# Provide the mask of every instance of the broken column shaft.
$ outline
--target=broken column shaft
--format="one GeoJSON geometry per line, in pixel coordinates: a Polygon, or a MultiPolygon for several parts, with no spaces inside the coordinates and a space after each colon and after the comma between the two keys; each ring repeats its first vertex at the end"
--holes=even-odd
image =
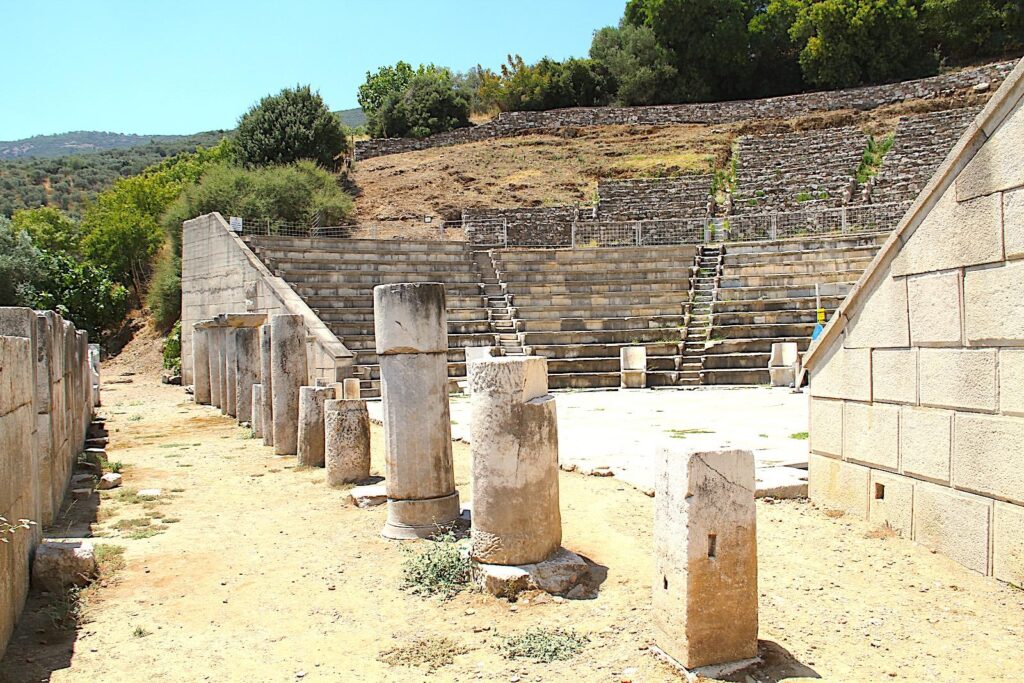
{"type": "Polygon", "coordinates": [[[327,400],[335,398],[335,389],[331,387],[304,386],[300,388],[298,435],[298,461],[299,465],[311,467],[323,467],[325,463],[325,434],[324,405],[327,400]]]}
{"type": "Polygon", "coordinates": [[[325,461],[328,484],[334,486],[363,481],[369,477],[370,467],[370,425],[366,401],[358,399],[340,400],[326,400],[324,409],[325,461]]]}
{"type": "Polygon", "coordinates": [[[272,408],[274,452],[279,455],[293,455],[298,453],[299,388],[307,382],[306,337],[302,316],[293,314],[279,314],[271,316],[271,360],[272,408]]]}
{"type": "Polygon", "coordinates": [[[261,419],[263,445],[272,446],[274,442],[273,435],[273,409],[272,386],[272,351],[271,344],[272,332],[270,324],[264,324],[259,328],[260,336],[261,391],[262,410],[261,419]]]}

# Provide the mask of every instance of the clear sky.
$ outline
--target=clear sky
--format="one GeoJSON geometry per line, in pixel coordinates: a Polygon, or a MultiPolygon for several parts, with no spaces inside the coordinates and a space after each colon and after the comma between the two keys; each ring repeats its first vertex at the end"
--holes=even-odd
{"type": "Polygon", "coordinates": [[[274,2],[268,0],[0,0],[3,65],[0,69],[0,141],[80,129],[147,134],[183,134],[235,126],[240,115],[264,95],[298,83],[313,85],[333,110],[357,107],[356,90],[368,71],[401,59],[414,64],[432,62],[462,71],[478,63],[495,69],[509,53],[520,53],[529,63],[546,55],[556,59],[586,55],[594,30],[618,22],[626,0],[297,0],[274,2]]]}

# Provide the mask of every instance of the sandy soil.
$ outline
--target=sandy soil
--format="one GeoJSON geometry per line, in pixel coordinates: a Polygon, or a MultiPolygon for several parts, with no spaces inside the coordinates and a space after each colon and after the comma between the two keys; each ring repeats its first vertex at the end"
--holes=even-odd
{"type": "MultiPolygon", "coordinates": [[[[616,479],[561,473],[564,545],[593,561],[600,586],[596,599],[572,601],[529,595],[514,604],[468,591],[447,602],[410,595],[399,589],[404,553],[427,542],[400,545],[380,538],[384,507],[364,511],[345,504],[345,492],[326,487],[323,471],[298,469],[293,457],[277,457],[215,409],[193,405],[180,388],[156,385],[153,373],[120,378],[114,366],[104,369],[104,409],[111,432],[110,459],[124,463],[125,489],[163,488],[158,502],[142,502],[115,492],[103,495],[90,528],[98,543],[123,547],[126,566],[86,592],[86,619],[76,632],[54,629],[46,613],[53,599],[34,594],[0,668],[0,682],[275,681],[463,681],[657,681],[678,680],[675,672],[650,653],[651,499],[616,479]],[[589,645],[573,660],[551,664],[505,660],[495,647],[501,637],[535,626],[573,628],[589,637],[589,645]],[[379,655],[396,647],[414,655],[418,637],[443,635],[468,650],[432,673],[427,668],[386,664],[379,655]],[[153,520],[150,526],[131,526],[144,516],[153,520]]],[[[761,647],[767,663],[734,677],[738,681],[822,679],[835,681],[920,680],[965,681],[1017,680],[1024,663],[1024,592],[972,573],[949,560],[855,520],[830,516],[807,502],[758,502],[761,647]]],[[[455,444],[457,482],[465,500],[469,498],[468,450],[455,444]]],[[[382,431],[374,427],[373,456],[377,471],[381,470],[382,431]]],[[[148,348],[134,358],[153,357],[148,348]]]]}

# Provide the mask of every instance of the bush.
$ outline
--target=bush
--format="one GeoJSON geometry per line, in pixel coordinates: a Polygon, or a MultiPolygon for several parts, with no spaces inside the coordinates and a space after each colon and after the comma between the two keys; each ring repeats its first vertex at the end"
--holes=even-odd
{"type": "Polygon", "coordinates": [[[181,281],[180,277],[181,265],[180,257],[166,250],[160,257],[154,270],[147,294],[146,302],[153,316],[154,324],[159,331],[168,331],[175,322],[180,318],[181,306],[181,281]]]}
{"type": "Polygon", "coordinates": [[[441,536],[424,550],[418,554],[412,554],[402,563],[403,579],[402,588],[410,590],[413,594],[426,595],[438,595],[443,599],[449,599],[461,591],[470,580],[470,561],[457,544],[453,534],[448,533],[441,536]]]}
{"type": "Polygon", "coordinates": [[[163,367],[175,374],[180,374],[181,370],[181,327],[179,321],[174,324],[169,335],[166,338],[163,347],[163,367]]]}
{"type": "Polygon", "coordinates": [[[19,285],[31,281],[35,273],[41,254],[32,242],[31,238],[27,233],[14,230],[10,220],[0,215],[0,306],[11,306],[26,305],[19,297],[18,289],[19,285]]]}
{"type": "Polygon", "coordinates": [[[19,210],[13,214],[11,221],[15,230],[26,232],[38,248],[48,251],[73,255],[79,254],[82,237],[82,228],[78,223],[66,215],[59,209],[51,207],[39,207],[41,208],[19,210]]]}
{"type": "Polygon", "coordinates": [[[674,55],[659,44],[652,30],[645,26],[635,26],[623,23],[618,27],[606,27],[595,33],[590,50],[590,58],[608,72],[610,78],[609,89],[614,91],[616,101],[623,106],[634,106],[669,103],[675,101],[678,72],[673,64],[674,55]]]}
{"type": "Polygon", "coordinates": [[[421,138],[433,134],[468,126],[470,106],[468,97],[456,87],[450,71],[429,69],[417,73],[411,77],[405,89],[389,93],[384,99],[379,108],[369,116],[369,132],[376,137],[412,137],[421,138]]]}
{"type": "Polygon", "coordinates": [[[304,159],[311,159],[328,168],[335,168],[339,157],[345,149],[346,143],[342,125],[337,115],[330,111],[319,94],[311,91],[309,85],[283,89],[279,94],[265,97],[241,118],[235,140],[236,155],[239,162],[246,165],[288,164],[304,159]]]}
{"type": "Polygon", "coordinates": [[[579,653],[589,641],[589,637],[577,633],[573,630],[557,628],[552,630],[536,627],[519,634],[508,637],[499,645],[499,649],[506,658],[525,658],[546,663],[570,659],[579,653]]]}

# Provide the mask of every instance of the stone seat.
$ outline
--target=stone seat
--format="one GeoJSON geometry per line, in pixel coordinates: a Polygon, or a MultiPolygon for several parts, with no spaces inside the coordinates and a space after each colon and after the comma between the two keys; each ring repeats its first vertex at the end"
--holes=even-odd
{"type": "MultiPolygon", "coordinates": [[[[373,365],[377,365],[379,362],[374,346],[367,349],[356,351],[357,363],[357,367],[363,367],[373,365]]],[[[449,347],[446,354],[446,357],[449,364],[465,363],[465,347],[449,347]]]]}
{"type": "Polygon", "coordinates": [[[535,306],[528,308],[519,309],[513,306],[512,311],[515,317],[522,320],[548,320],[564,318],[581,318],[590,317],[601,318],[622,317],[631,315],[640,316],[670,316],[682,314],[686,307],[687,303],[673,303],[669,304],[637,304],[626,306],[595,305],[587,306],[535,306]]]}
{"type": "Polygon", "coordinates": [[[726,242],[726,256],[732,256],[752,253],[759,254],[766,254],[774,252],[807,251],[811,252],[826,249],[839,249],[864,246],[879,246],[887,239],[889,232],[875,234],[855,235],[821,238],[794,238],[760,242],[726,242]]]}
{"type": "Polygon", "coordinates": [[[637,329],[596,330],[578,331],[543,332],[520,332],[519,336],[523,346],[529,346],[559,344],[637,344],[653,342],[677,342],[682,341],[682,330],[675,328],[647,329],[637,329]]]}
{"type": "Polygon", "coordinates": [[[760,263],[749,263],[727,266],[726,271],[730,277],[739,278],[754,275],[771,275],[819,273],[823,272],[864,270],[874,256],[863,256],[856,258],[833,258],[826,254],[822,254],[820,258],[812,260],[760,263]]]}
{"type": "MultiPolygon", "coordinates": [[[[734,287],[719,289],[716,293],[717,298],[716,305],[725,302],[736,302],[815,297],[815,283],[800,285],[734,287]]],[[[853,285],[853,280],[844,282],[819,283],[818,292],[823,298],[832,296],[844,298],[853,285]]]]}
{"type": "Polygon", "coordinates": [[[319,250],[313,251],[297,248],[257,247],[254,251],[263,261],[296,260],[312,257],[327,263],[352,264],[392,264],[405,262],[412,263],[433,263],[437,265],[466,263],[467,259],[465,251],[450,252],[446,251],[411,251],[377,252],[338,250],[319,250]]]}
{"type": "Polygon", "coordinates": [[[473,262],[452,260],[440,262],[434,260],[408,259],[381,262],[360,260],[352,261],[337,259],[326,259],[311,256],[285,259],[279,258],[271,258],[266,261],[271,269],[290,271],[301,270],[323,270],[366,273],[370,272],[425,273],[443,272],[447,273],[464,272],[476,274],[476,266],[473,262]]]}
{"type": "Polygon", "coordinates": [[[812,285],[819,283],[856,282],[864,269],[849,270],[812,273],[752,275],[753,276],[739,277],[723,276],[720,281],[720,287],[725,289],[737,287],[769,287],[803,285],[812,285]]]}
{"type": "Polygon", "coordinates": [[[517,328],[521,331],[536,332],[549,331],[588,331],[630,329],[654,329],[677,328],[684,324],[685,318],[682,314],[672,316],[638,316],[587,318],[582,317],[576,318],[542,319],[519,318],[516,322],[517,328]]]}
{"type": "Polygon", "coordinates": [[[613,260],[623,260],[639,262],[653,258],[665,258],[692,259],[696,252],[696,247],[691,245],[680,246],[657,246],[599,247],[571,249],[501,249],[493,251],[495,260],[501,262],[524,262],[547,261],[565,262],[578,261],[599,261],[606,258],[613,260]]]}
{"type": "Polygon", "coordinates": [[[710,354],[705,357],[703,366],[705,370],[712,369],[767,369],[770,352],[739,352],[727,354],[710,354]]]}
{"type": "Polygon", "coordinates": [[[700,374],[702,384],[709,385],[742,385],[746,386],[757,385],[770,385],[770,375],[767,368],[760,369],[752,368],[729,368],[727,369],[710,369],[702,370],[700,374]]]}
{"type": "MultiPolygon", "coordinates": [[[[450,347],[482,346],[492,346],[497,345],[494,333],[450,333],[448,337],[450,347]]],[[[374,335],[369,334],[351,335],[339,337],[346,347],[353,350],[371,350],[375,349],[374,335]]]]}
{"type": "Polygon", "coordinates": [[[770,337],[758,338],[738,338],[713,340],[706,345],[705,352],[707,358],[713,355],[724,355],[741,353],[757,353],[770,354],[772,344],[779,342],[796,342],[801,351],[806,350],[810,342],[810,334],[807,335],[770,337]]]}
{"type": "MultiPolygon", "coordinates": [[[[354,308],[344,307],[313,309],[324,323],[341,322],[367,322],[373,324],[373,307],[354,308]]],[[[469,322],[483,320],[487,320],[487,309],[482,306],[465,308],[447,308],[446,315],[449,322],[469,322]]]]}
{"type": "Polygon", "coordinates": [[[509,283],[506,289],[507,293],[518,296],[539,295],[543,296],[560,295],[610,295],[636,293],[686,293],[688,289],[688,280],[648,280],[640,282],[623,281],[619,282],[602,282],[598,280],[585,283],[575,283],[525,284],[509,283]]]}
{"type": "Polygon", "coordinates": [[[635,282],[672,280],[686,282],[690,273],[690,265],[679,265],[669,268],[651,268],[634,264],[633,268],[614,271],[562,271],[556,270],[541,272],[498,272],[498,277],[512,286],[520,284],[564,284],[568,286],[595,282],[605,282],[610,283],[625,282],[630,283],[635,282]]]}
{"type": "MultiPolygon", "coordinates": [[[[359,363],[355,368],[354,374],[360,379],[380,380],[380,367],[378,363],[359,363]]],[[[449,362],[447,365],[447,373],[448,377],[466,377],[466,372],[465,361],[460,362],[449,362]]]]}
{"type": "Polygon", "coordinates": [[[782,263],[804,261],[816,261],[826,258],[848,258],[859,259],[863,257],[873,258],[878,249],[876,245],[863,245],[853,246],[807,250],[738,253],[726,252],[723,256],[723,264],[727,267],[736,267],[748,264],[782,263]]]}
{"type": "Polygon", "coordinates": [[[638,292],[615,292],[595,294],[579,293],[560,294],[554,293],[531,295],[512,295],[512,302],[514,306],[524,311],[533,307],[548,304],[556,306],[586,306],[590,303],[606,306],[628,306],[636,304],[652,305],[657,304],[678,304],[689,299],[688,292],[670,291],[640,291],[638,292]]]}
{"type": "MultiPolygon", "coordinates": [[[[771,299],[752,299],[746,300],[716,301],[711,304],[712,312],[716,314],[723,313],[758,312],[779,311],[797,309],[816,308],[816,300],[812,293],[806,296],[771,299]]],[[[827,296],[823,295],[820,300],[825,308],[833,310],[840,304],[845,296],[839,295],[827,296]]]]}
{"type": "MultiPolygon", "coordinates": [[[[306,285],[293,285],[293,289],[301,296],[312,309],[323,310],[334,308],[368,308],[372,310],[372,289],[361,288],[356,292],[352,293],[348,288],[332,286],[306,285]]],[[[446,286],[446,303],[449,308],[476,308],[486,306],[486,298],[481,292],[476,292],[463,294],[459,288],[453,293],[446,286]]]]}
{"type": "Polygon", "coordinates": [[[650,270],[685,268],[692,264],[692,256],[688,259],[682,259],[659,257],[652,257],[651,259],[637,260],[596,259],[584,261],[577,260],[565,262],[551,261],[525,262],[496,262],[495,267],[500,272],[506,272],[518,275],[530,273],[541,273],[552,272],[561,273],[584,272],[606,272],[631,271],[640,265],[650,270]]]}
{"type": "Polygon", "coordinates": [[[715,338],[730,339],[766,338],[778,340],[783,337],[805,337],[809,339],[816,323],[812,322],[780,323],[776,324],[770,323],[760,324],[754,323],[730,325],[715,325],[712,333],[715,338]]]}
{"type": "MultiPolygon", "coordinates": [[[[331,322],[327,324],[333,332],[341,338],[346,339],[352,336],[361,336],[373,333],[374,325],[373,321],[357,321],[355,322],[331,322]]],[[[462,335],[469,334],[492,334],[490,320],[478,320],[474,321],[448,321],[448,333],[462,335]]]]}
{"type": "MultiPolygon", "coordinates": [[[[523,348],[525,352],[551,359],[592,358],[615,358],[618,363],[620,347],[634,345],[630,342],[613,342],[598,344],[540,344],[523,348]]],[[[647,342],[643,344],[647,349],[648,361],[657,356],[677,356],[680,352],[681,341],[670,342],[647,342]]]]}
{"type": "MultiPolygon", "coordinates": [[[[809,307],[801,309],[796,308],[772,311],[749,311],[722,313],[714,313],[713,318],[713,324],[716,330],[723,326],[746,325],[769,325],[816,322],[816,310],[813,300],[809,300],[809,307]]],[[[831,311],[827,311],[830,316],[831,311]]]]}
{"type": "Polygon", "coordinates": [[[246,239],[259,248],[272,248],[322,252],[333,251],[343,251],[347,253],[366,253],[370,254],[416,252],[443,253],[467,253],[468,243],[431,240],[354,239],[280,236],[251,236],[246,239]]]}
{"type": "Polygon", "coordinates": [[[275,273],[289,282],[302,283],[337,283],[351,286],[362,285],[371,287],[376,285],[409,282],[441,282],[447,284],[462,284],[478,286],[480,282],[480,276],[473,272],[389,272],[385,273],[373,272],[349,272],[330,270],[300,269],[302,270],[279,270],[275,273]]]}

